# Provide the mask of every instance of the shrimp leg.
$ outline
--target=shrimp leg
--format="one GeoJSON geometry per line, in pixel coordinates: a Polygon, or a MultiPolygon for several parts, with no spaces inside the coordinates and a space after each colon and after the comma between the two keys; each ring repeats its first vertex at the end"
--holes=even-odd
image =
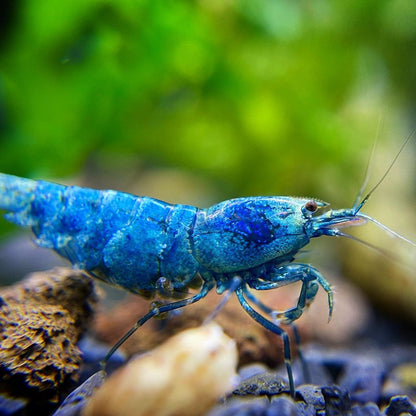
{"type": "Polygon", "coordinates": [[[286,324],[290,324],[301,316],[304,309],[312,303],[318,290],[320,284],[328,295],[329,315],[329,319],[331,318],[333,309],[333,291],[329,283],[326,281],[318,270],[308,265],[297,263],[291,264],[278,267],[274,270],[272,275],[267,278],[271,281],[266,282],[255,279],[249,281],[247,285],[256,290],[267,290],[283,286],[300,281],[302,282],[302,285],[297,305],[294,307],[282,312],[273,311],[273,317],[281,321],[286,324]]]}
{"type": "MultiPolygon", "coordinates": [[[[300,346],[300,336],[297,325],[293,322],[289,324],[291,326],[293,333],[298,356],[301,363],[303,375],[305,382],[309,383],[311,379],[311,375],[305,359],[300,346]]],[[[249,291],[244,285],[243,290],[246,297],[263,311],[271,317],[274,318],[274,310],[269,307],[262,302],[249,291]]]]}
{"type": "Polygon", "coordinates": [[[101,362],[101,367],[104,369],[107,363],[110,358],[119,347],[139,328],[144,324],[150,319],[164,313],[169,312],[173,310],[181,308],[194,303],[200,300],[206,296],[208,292],[212,289],[216,282],[208,282],[206,281],[202,287],[200,292],[189,298],[174,302],[165,305],[159,306],[154,306],[149,312],[136,322],[136,324],[113,346],[101,362]]]}
{"type": "Polygon", "coordinates": [[[290,345],[289,338],[287,332],[280,327],[275,323],[267,319],[260,314],[252,308],[245,298],[245,294],[242,285],[236,289],[236,294],[239,301],[244,310],[256,321],[261,325],[272,332],[281,337],[282,337],[284,349],[284,358],[288,377],[290,393],[292,397],[295,397],[295,393],[293,375],[291,364],[291,360],[290,345]]]}

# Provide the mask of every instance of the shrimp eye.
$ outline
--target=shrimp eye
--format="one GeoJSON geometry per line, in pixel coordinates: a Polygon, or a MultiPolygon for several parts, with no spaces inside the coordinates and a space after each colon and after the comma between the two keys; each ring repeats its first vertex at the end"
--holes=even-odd
{"type": "Polygon", "coordinates": [[[316,212],[318,208],[318,206],[316,202],[314,201],[309,201],[307,202],[306,202],[305,206],[304,206],[306,210],[312,213],[316,212]]]}

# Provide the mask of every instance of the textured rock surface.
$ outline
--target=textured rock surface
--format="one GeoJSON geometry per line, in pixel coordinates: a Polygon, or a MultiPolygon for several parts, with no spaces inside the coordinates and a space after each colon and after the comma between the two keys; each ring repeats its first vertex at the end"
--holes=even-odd
{"type": "Polygon", "coordinates": [[[91,319],[94,305],[98,299],[93,282],[80,272],[64,268],[57,268],[50,271],[34,273],[19,284],[4,288],[0,292],[0,388],[2,394],[29,398],[33,401],[47,400],[55,403],[76,379],[81,360],[81,354],[76,344],[91,319]]]}

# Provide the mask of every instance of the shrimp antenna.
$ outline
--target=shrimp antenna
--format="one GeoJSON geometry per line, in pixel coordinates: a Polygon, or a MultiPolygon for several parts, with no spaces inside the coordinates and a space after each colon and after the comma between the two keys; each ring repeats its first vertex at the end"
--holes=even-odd
{"type": "Polygon", "coordinates": [[[365,214],[361,213],[360,212],[359,216],[373,223],[381,229],[385,231],[393,237],[396,237],[416,247],[416,243],[415,243],[386,226],[375,219],[365,214]]]}
{"type": "Polygon", "coordinates": [[[365,172],[364,180],[363,181],[359,191],[357,195],[353,205],[353,209],[354,209],[358,206],[366,188],[369,181],[371,170],[372,163],[374,156],[379,136],[380,136],[381,125],[382,121],[381,117],[379,117],[378,125],[377,128],[376,137],[373,144],[369,159],[368,160],[365,172]]]}
{"type": "MultiPolygon", "coordinates": [[[[399,259],[399,258],[392,253],[361,239],[347,233],[341,232],[339,229],[335,236],[337,236],[344,237],[350,239],[370,248],[386,257],[391,260],[398,263],[403,264],[399,259]]],[[[411,267],[410,265],[404,264],[407,267],[411,267]]]]}
{"type": "Polygon", "coordinates": [[[411,132],[403,143],[387,169],[380,179],[367,194],[357,206],[354,205],[353,209],[354,215],[358,213],[362,207],[363,207],[370,197],[374,192],[380,185],[384,180],[391,170],[392,168],[395,164],[398,158],[407,144],[411,139],[415,133],[416,132],[416,128],[411,132]]]}
{"type": "Polygon", "coordinates": [[[352,240],[364,245],[372,249],[381,254],[382,254],[391,259],[397,261],[397,258],[395,257],[389,252],[380,248],[380,247],[374,245],[350,234],[337,230],[336,234],[334,235],[344,237],[352,240]]]}

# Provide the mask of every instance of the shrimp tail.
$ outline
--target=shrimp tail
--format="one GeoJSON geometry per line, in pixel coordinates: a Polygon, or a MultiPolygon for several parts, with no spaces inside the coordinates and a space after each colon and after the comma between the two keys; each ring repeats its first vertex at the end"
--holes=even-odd
{"type": "Polygon", "coordinates": [[[10,212],[6,215],[8,220],[23,226],[27,225],[27,219],[19,218],[18,212],[23,212],[29,207],[34,199],[37,182],[33,180],[18,177],[11,175],[0,173],[0,209],[10,212]]]}
{"type": "MultiPolygon", "coordinates": [[[[16,224],[21,227],[30,228],[36,237],[35,242],[39,246],[53,249],[63,256],[69,259],[74,266],[88,266],[87,256],[88,252],[87,247],[97,233],[97,224],[100,220],[96,216],[103,198],[103,192],[92,190],[87,191],[77,187],[69,187],[48,182],[31,180],[0,173],[0,210],[6,210],[5,219],[16,224]]],[[[101,257],[98,253],[95,257],[101,257]]],[[[99,263],[95,258],[94,262],[99,263]]],[[[94,257],[91,253],[89,257],[94,257]]]]}

